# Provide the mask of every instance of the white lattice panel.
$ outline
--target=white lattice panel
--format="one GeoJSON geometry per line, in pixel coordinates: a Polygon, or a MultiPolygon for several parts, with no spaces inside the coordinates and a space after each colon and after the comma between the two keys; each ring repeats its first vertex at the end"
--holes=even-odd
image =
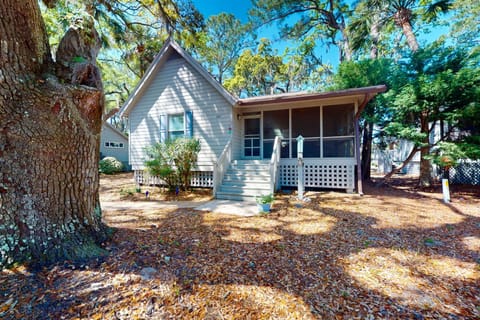
{"type": "MultiPolygon", "coordinates": [[[[353,190],[354,188],[354,180],[355,176],[354,172],[355,164],[350,161],[345,161],[319,160],[321,159],[315,160],[305,159],[305,187],[322,188],[335,188],[353,190]]],[[[298,181],[297,160],[283,160],[280,165],[280,180],[281,186],[297,186],[298,181]]]]}
{"type": "MultiPolygon", "coordinates": [[[[191,179],[191,187],[213,187],[213,172],[209,171],[193,171],[191,179]]],[[[143,170],[134,170],[134,179],[136,184],[147,185],[165,185],[164,181],[160,177],[147,175],[143,170]]]]}
{"type": "Polygon", "coordinates": [[[192,173],[191,182],[191,186],[196,187],[213,187],[213,172],[209,171],[195,171],[192,173]]]}
{"type": "Polygon", "coordinates": [[[298,178],[297,165],[295,164],[281,164],[280,167],[280,185],[283,186],[297,186],[298,178]]]}

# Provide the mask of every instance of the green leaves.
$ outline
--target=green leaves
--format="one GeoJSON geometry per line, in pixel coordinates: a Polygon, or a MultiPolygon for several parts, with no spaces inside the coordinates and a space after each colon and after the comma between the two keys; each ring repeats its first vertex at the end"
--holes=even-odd
{"type": "Polygon", "coordinates": [[[173,140],[170,140],[164,143],[158,143],[146,149],[146,153],[151,158],[145,161],[145,165],[149,174],[153,176],[158,176],[166,183],[170,190],[175,190],[176,186],[179,185],[186,189],[190,186],[190,174],[197,161],[198,155],[201,147],[199,139],[181,138],[173,140]]]}

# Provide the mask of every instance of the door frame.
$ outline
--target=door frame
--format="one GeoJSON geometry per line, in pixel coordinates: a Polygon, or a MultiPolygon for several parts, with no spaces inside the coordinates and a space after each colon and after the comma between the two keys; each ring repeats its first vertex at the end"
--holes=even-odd
{"type": "MultiPolygon", "coordinates": [[[[247,160],[257,160],[262,159],[263,153],[263,142],[262,144],[263,138],[262,140],[263,132],[263,126],[262,115],[260,112],[259,114],[244,116],[242,118],[242,138],[241,136],[242,141],[241,146],[242,144],[241,158],[247,160]],[[245,121],[251,119],[258,119],[259,121],[259,130],[258,135],[259,145],[258,150],[259,148],[259,155],[257,156],[246,156],[245,153],[246,146],[245,143],[246,139],[245,121]]],[[[253,140],[256,137],[252,137],[253,140]]],[[[251,148],[257,148],[252,146],[251,148]]]]}

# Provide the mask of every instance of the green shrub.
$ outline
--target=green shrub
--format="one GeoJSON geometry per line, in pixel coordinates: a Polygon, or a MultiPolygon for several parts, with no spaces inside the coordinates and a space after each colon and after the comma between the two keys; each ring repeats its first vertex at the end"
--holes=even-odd
{"type": "Polygon", "coordinates": [[[198,139],[180,138],[179,139],[171,140],[164,143],[158,143],[146,149],[146,152],[150,159],[145,162],[147,173],[152,176],[158,176],[164,181],[170,190],[175,190],[177,186],[187,189],[190,184],[191,171],[197,162],[198,154],[200,150],[200,143],[198,139]]]}
{"type": "Polygon", "coordinates": [[[111,174],[121,172],[123,171],[123,165],[120,161],[113,157],[106,157],[99,161],[99,171],[102,173],[107,174],[111,174]]]}
{"type": "Polygon", "coordinates": [[[190,186],[191,172],[197,161],[200,150],[200,141],[197,139],[181,138],[174,141],[175,148],[174,149],[174,162],[181,185],[184,189],[188,189],[190,186]]]}

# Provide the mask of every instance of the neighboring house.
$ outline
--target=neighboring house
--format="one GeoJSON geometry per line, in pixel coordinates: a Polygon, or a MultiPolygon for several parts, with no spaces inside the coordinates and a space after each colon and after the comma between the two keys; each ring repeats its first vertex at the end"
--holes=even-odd
{"type": "Polygon", "coordinates": [[[240,99],[233,96],[214,79],[206,70],[174,41],[167,41],[119,113],[129,119],[129,162],[135,172],[135,178],[138,183],[148,183],[144,174],[145,148],[155,143],[180,136],[194,137],[200,140],[201,147],[196,170],[192,179],[192,186],[213,187],[216,198],[241,199],[271,192],[281,187],[297,187],[297,137],[301,134],[304,138],[305,187],[317,188],[338,188],[352,192],[355,187],[356,165],[359,161],[359,143],[354,131],[358,125],[358,116],[368,101],[377,94],[386,90],[385,86],[378,86],[321,93],[293,93],[240,99]]]}
{"type": "Polygon", "coordinates": [[[101,135],[100,156],[101,159],[105,157],[114,157],[118,160],[123,163],[126,170],[130,170],[129,159],[128,160],[129,150],[128,137],[121,132],[117,129],[107,122],[105,122],[102,127],[101,135]]]}
{"type": "MultiPolygon", "coordinates": [[[[381,149],[376,145],[373,146],[372,153],[372,167],[380,174],[387,174],[392,171],[393,168],[401,166],[406,158],[408,157],[414,146],[414,144],[408,140],[400,139],[400,140],[390,143],[386,149],[381,149]]],[[[419,175],[420,171],[420,152],[417,152],[411,161],[401,170],[400,174],[419,175]]]]}
{"type": "MultiPolygon", "coordinates": [[[[414,143],[408,140],[401,139],[391,141],[386,149],[382,149],[377,145],[374,144],[372,151],[372,167],[376,169],[377,173],[383,174],[387,174],[392,171],[393,168],[401,166],[410,154],[414,147],[414,143]]],[[[421,156],[420,151],[417,151],[414,156],[403,169],[398,173],[402,174],[415,175],[420,175],[420,168],[421,156]]],[[[442,132],[447,132],[449,127],[445,124],[442,131],[440,123],[436,122],[431,131],[429,137],[429,142],[432,146],[436,144],[441,140],[442,132]]],[[[432,163],[432,176],[438,178],[441,171],[432,163]]],[[[431,122],[429,126],[433,126],[431,122]]]]}

